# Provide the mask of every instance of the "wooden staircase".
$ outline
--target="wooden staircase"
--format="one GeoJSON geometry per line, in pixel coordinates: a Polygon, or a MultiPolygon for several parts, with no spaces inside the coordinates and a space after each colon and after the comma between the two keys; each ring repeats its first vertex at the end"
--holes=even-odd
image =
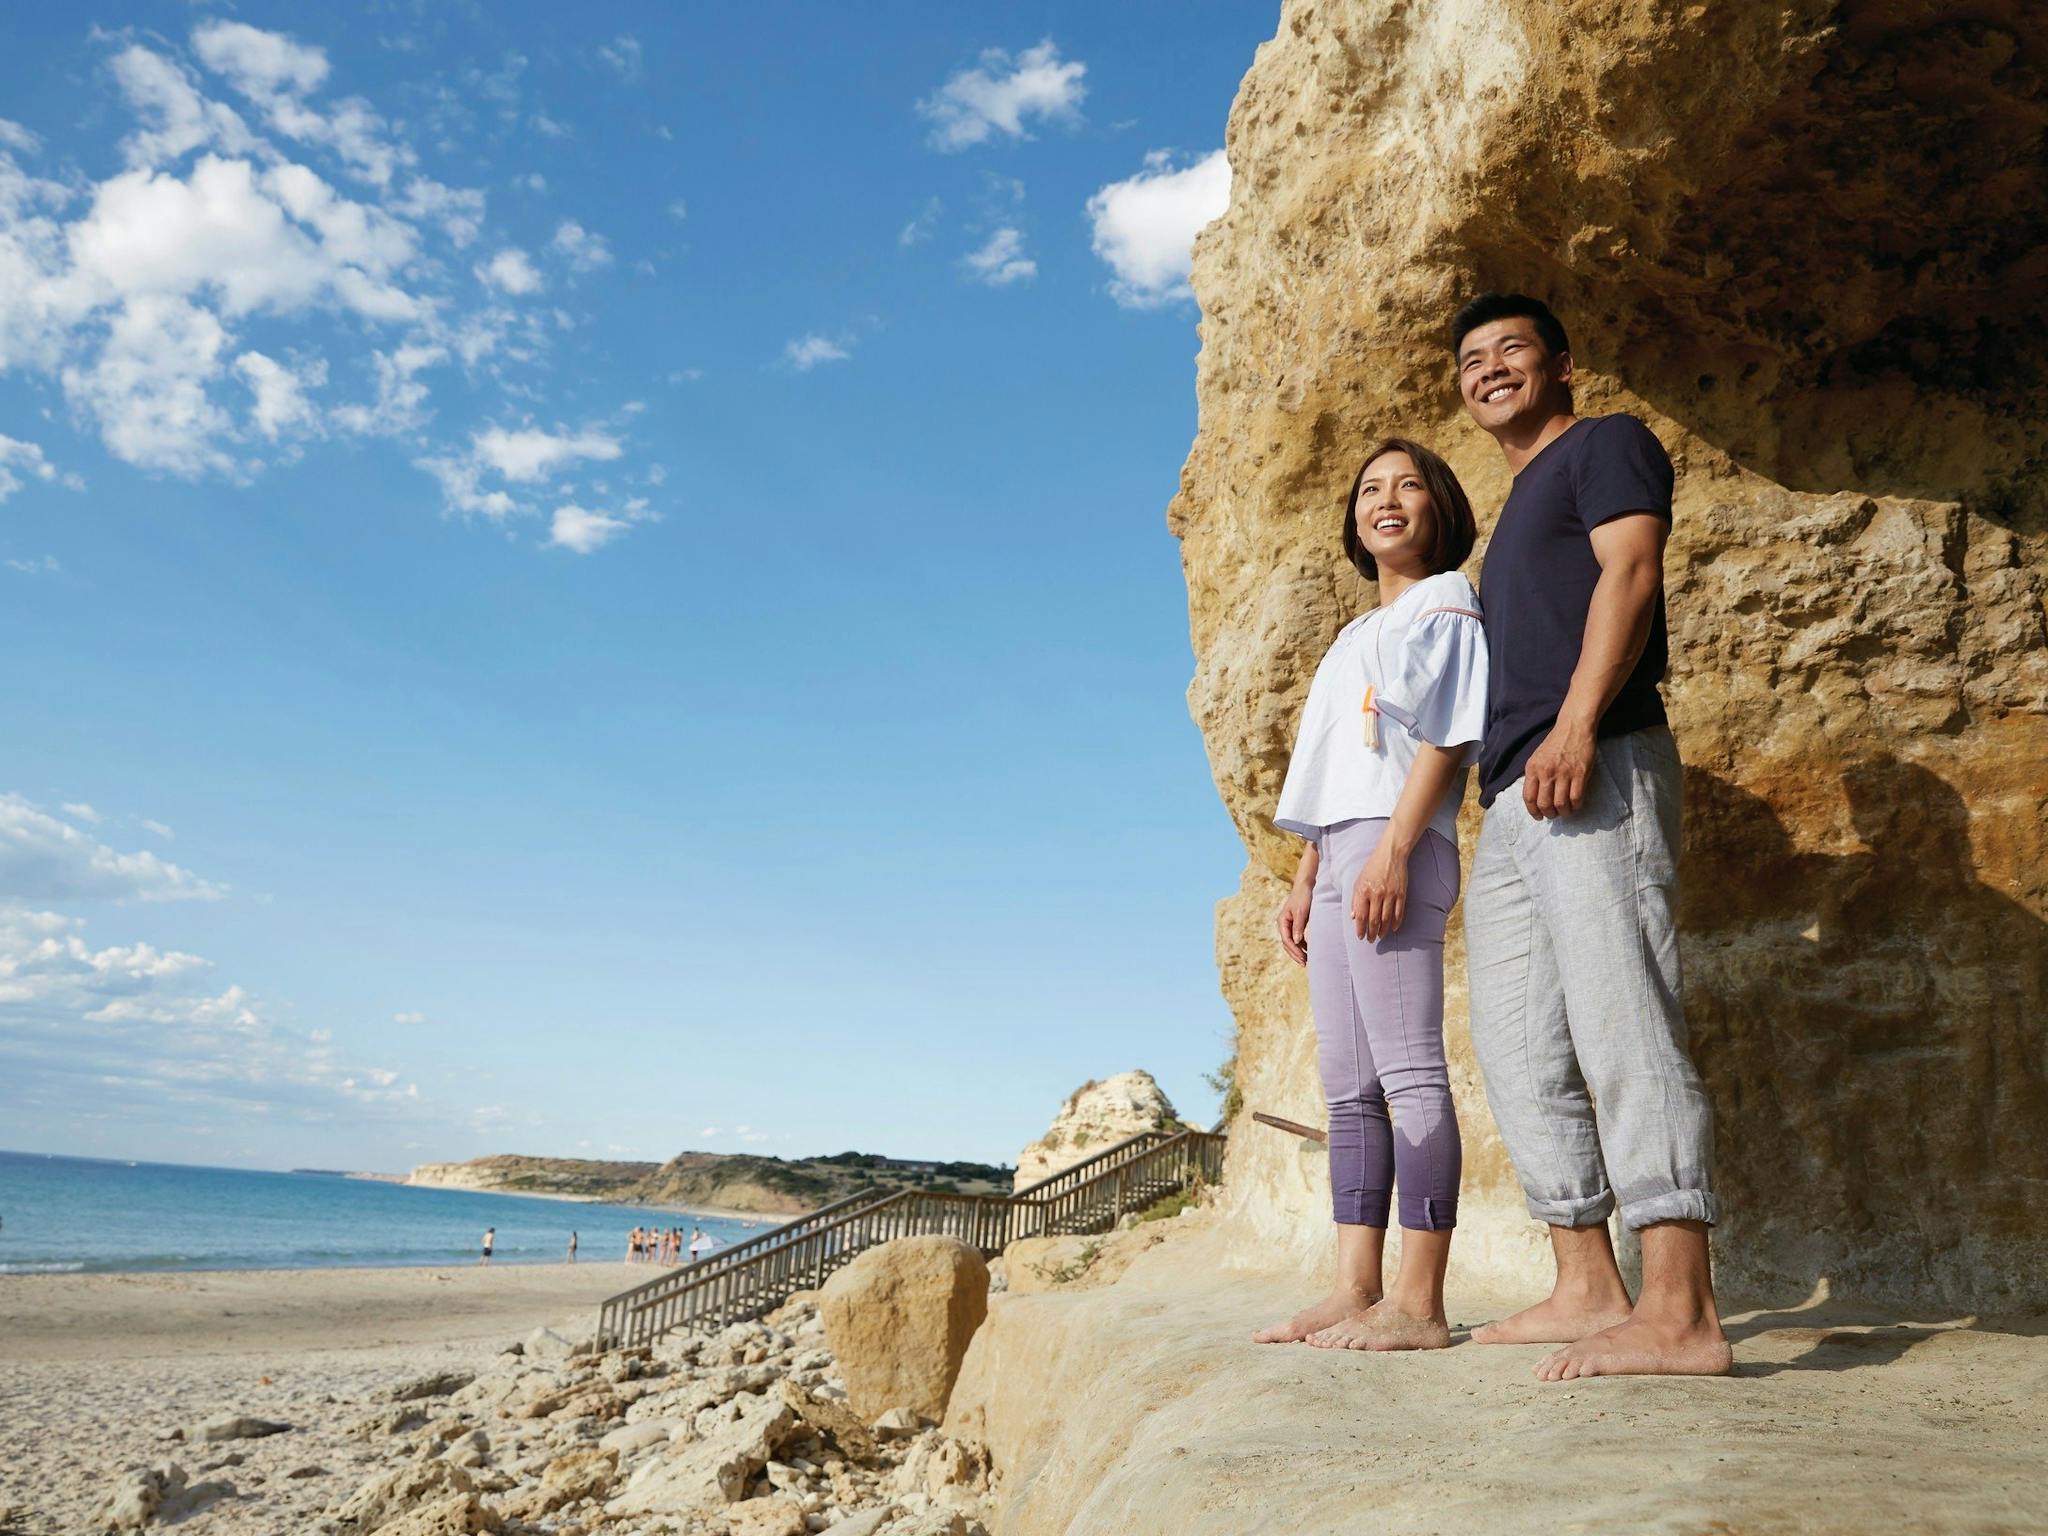
{"type": "Polygon", "coordinates": [[[1143,1132],[1010,1196],[958,1195],[915,1190],[860,1193],[614,1296],[602,1304],[598,1332],[601,1349],[646,1344],[675,1329],[711,1332],[770,1312],[796,1291],[820,1287],[829,1275],[867,1248],[902,1236],[936,1234],[956,1237],[990,1257],[1021,1237],[1107,1232],[1118,1220],[1198,1181],[1215,1182],[1220,1176],[1225,1137],[1218,1132],[1143,1132]]]}

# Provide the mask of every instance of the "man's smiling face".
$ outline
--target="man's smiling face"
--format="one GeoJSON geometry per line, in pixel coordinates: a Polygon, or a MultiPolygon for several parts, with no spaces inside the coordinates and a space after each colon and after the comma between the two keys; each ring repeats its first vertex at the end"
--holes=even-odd
{"type": "Polygon", "coordinates": [[[1516,316],[1492,321],[1474,328],[1461,340],[1458,361],[1460,391],[1469,413],[1483,429],[1496,434],[1520,421],[1541,422],[1570,409],[1566,390],[1573,370],[1570,355],[1549,353],[1532,318],[1516,316]]]}

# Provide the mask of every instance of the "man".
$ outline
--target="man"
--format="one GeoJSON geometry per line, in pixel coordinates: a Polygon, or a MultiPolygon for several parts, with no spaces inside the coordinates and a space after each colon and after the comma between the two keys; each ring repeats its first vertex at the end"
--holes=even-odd
{"type": "Polygon", "coordinates": [[[1549,1226],[1557,1279],[1548,1299],[1474,1333],[1480,1343],[1564,1343],[1536,1369],[1546,1382],[1602,1374],[1723,1374],[1732,1365],[1709,1282],[1708,1228],[1717,1216],[1711,1184],[1711,1112],[1685,1040],[1675,923],[1681,770],[1658,690],[1667,658],[1661,563],[1671,517],[1672,465],[1655,437],[1633,416],[1575,417],[1568,337],[1547,306],[1523,295],[1485,294],[1463,308],[1452,325],[1460,393],[1472,418],[1499,443],[1515,480],[1484,557],[1481,594],[1490,665],[1487,718],[1479,762],[1483,822],[1465,902],[1472,1037],[1493,1112],[1534,1216],[1549,1226]],[[1644,1287],[1632,1307],[1605,1226],[1618,1201],[1623,1222],[1641,1235],[1644,1287]]]}
{"type": "Polygon", "coordinates": [[[479,1263],[483,1265],[489,1265],[492,1258],[495,1231],[494,1227],[487,1227],[482,1239],[482,1250],[479,1263]]]}

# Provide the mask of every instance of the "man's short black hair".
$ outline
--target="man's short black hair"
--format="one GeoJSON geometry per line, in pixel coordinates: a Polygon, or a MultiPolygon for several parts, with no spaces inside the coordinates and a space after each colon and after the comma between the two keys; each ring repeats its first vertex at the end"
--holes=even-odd
{"type": "Polygon", "coordinates": [[[1507,318],[1528,318],[1534,322],[1539,338],[1553,356],[1570,352],[1570,346],[1565,328],[1548,306],[1540,300],[1524,294],[1489,292],[1473,298],[1458,311],[1452,325],[1454,358],[1458,355],[1467,334],[1483,325],[1507,318]]]}

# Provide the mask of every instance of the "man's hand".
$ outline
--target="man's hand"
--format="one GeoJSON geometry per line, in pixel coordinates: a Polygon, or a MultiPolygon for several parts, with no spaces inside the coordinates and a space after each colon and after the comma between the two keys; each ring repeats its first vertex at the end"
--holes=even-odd
{"type": "Polygon", "coordinates": [[[1359,875],[1351,905],[1351,915],[1357,937],[1375,942],[1399,929],[1404,918],[1408,878],[1408,850],[1397,848],[1393,836],[1384,834],[1359,875]]]}
{"type": "Polygon", "coordinates": [[[1539,820],[1576,814],[1584,804],[1598,748],[1593,726],[1562,718],[1526,762],[1523,781],[1523,798],[1530,814],[1539,820]]]}

